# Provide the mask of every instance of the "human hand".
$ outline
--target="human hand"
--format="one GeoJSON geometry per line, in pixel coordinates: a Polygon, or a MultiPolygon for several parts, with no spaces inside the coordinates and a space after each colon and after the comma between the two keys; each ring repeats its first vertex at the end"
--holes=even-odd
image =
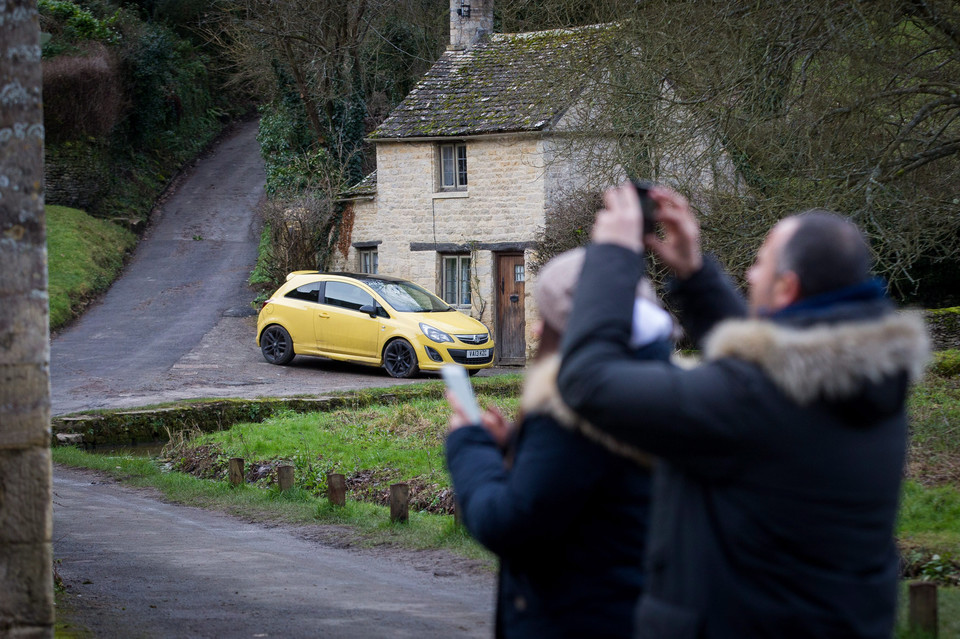
{"type": "Polygon", "coordinates": [[[512,434],[514,427],[496,408],[487,408],[481,416],[481,423],[472,422],[467,416],[458,399],[451,391],[447,390],[446,397],[453,411],[448,421],[448,433],[466,426],[480,425],[488,432],[500,448],[506,448],[512,434]]]}
{"type": "Polygon", "coordinates": [[[487,408],[482,417],[482,424],[497,444],[502,449],[506,449],[512,435],[514,427],[500,412],[496,407],[487,408]]]}
{"type": "Polygon", "coordinates": [[[448,433],[466,426],[477,425],[477,423],[470,420],[457,397],[451,390],[447,389],[445,393],[447,399],[453,411],[448,421],[448,433]]]}
{"type": "Polygon", "coordinates": [[[607,189],[604,193],[604,200],[605,208],[597,213],[596,220],[593,227],[592,238],[595,243],[602,244],[613,244],[627,248],[639,253],[643,247],[642,237],[643,223],[638,194],[634,186],[629,182],[625,182],[618,186],[607,189]]]}
{"type": "Polygon", "coordinates": [[[679,279],[687,279],[702,268],[702,257],[699,238],[699,225],[685,197],[667,187],[658,185],[650,190],[650,196],[658,205],[657,220],[663,228],[664,236],[662,240],[652,233],[644,236],[644,244],[661,259],[665,265],[673,271],[679,279]]]}

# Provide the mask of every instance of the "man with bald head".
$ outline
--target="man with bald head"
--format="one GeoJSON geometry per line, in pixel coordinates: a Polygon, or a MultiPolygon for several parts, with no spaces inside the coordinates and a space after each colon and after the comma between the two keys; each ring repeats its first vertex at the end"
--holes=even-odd
{"type": "Polygon", "coordinates": [[[559,388],[567,404],[608,435],[658,456],[647,567],[648,587],[638,609],[637,636],[655,638],[888,638],[892,633],[897,594],[898,560],[893,534],[906,446],[905,400],[909,383],[921,374],[930,348],[921,318],[896,312],[882,284],[870,276],[871,254],[857,226],[833,213],[817,209],[784,219],[770,231],[747,274],[749,304],[744,301],[714,260],[701,256],[698,225],[684,197],[662,186],[652,189],[663,239],[644,231],[635,189],[627,185],[607,191],[604,210],[598,213],[563,346],[559,388]],[[643,248],[651,249],[674,274],[670,294],[688,336],[701,345],[704,363],[685,371],[660,362],[638,361],[629,354],[633,292],[642,273],[643,248]]]}

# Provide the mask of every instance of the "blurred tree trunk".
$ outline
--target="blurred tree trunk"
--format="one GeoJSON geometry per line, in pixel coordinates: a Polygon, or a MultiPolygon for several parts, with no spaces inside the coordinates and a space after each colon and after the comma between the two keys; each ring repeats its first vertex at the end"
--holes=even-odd
{"type": "Polygon", "coordinates": [[[50,433],[49,350],[45,222],[42,194],[43,142],[41,90],[40,33],[35,0],[8,0],[0,3],[0,165],[0,576],[0,636],[52,637],[54,616],[52,576],[52,527],[50,433]]]}

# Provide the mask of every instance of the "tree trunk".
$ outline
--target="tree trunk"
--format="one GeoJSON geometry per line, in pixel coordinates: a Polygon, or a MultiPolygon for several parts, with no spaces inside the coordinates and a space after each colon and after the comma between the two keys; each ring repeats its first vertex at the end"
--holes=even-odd
{"type": "Polygon", "coordinates": [[[52,523],[50,433],[49,348],[45,221],[42,195],[43,173],[43,134],[39,21],[35,0],[8,0],[0,3],[0,131],[0,575],[4,575],[0,603],[0,636],[53,637],[52,523]]]}

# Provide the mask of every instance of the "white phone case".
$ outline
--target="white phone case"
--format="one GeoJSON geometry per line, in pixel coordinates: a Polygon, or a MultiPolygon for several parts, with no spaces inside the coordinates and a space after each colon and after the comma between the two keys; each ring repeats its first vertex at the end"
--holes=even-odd
{"type": "Polygon", "coordinates": [[[469,375],[464,367],[457,364],[446,364],[441,367],[441,374],[447,386],[454,394],[460,403],[468,419],[473,423],[477,424],[481,422],[481,411],[476,401],[469,375]]]}

